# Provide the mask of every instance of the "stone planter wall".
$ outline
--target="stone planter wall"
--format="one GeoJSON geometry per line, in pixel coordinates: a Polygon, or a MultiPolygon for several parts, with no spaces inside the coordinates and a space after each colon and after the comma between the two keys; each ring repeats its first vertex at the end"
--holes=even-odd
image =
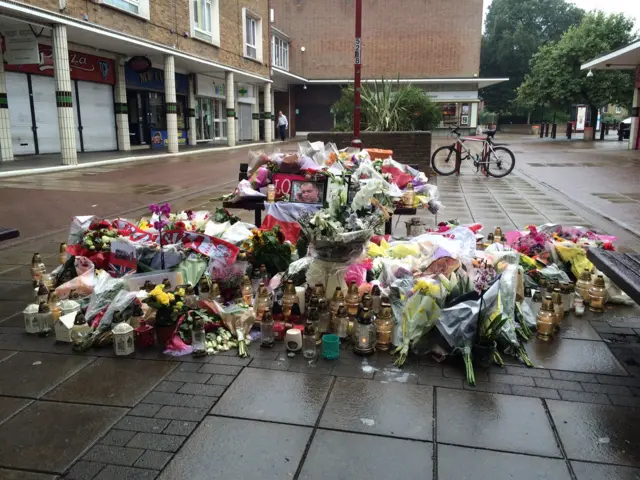
{"type": "MultiPolygon", "coordinates": [[[[363,147],[394,150],[393,159],[406,164],[417,164],[419,169],[429,176],[431,172],[430,168],[431,146],[432,134],[428,131],[416,131],[414,132],[361,132],[361,139],[363,147]]],[[[308,141],[313,142],[319,141],[335,143],[340,149],[350,147],[353,136],[352,132],[314,132],[307,135],[308,141]]]]}

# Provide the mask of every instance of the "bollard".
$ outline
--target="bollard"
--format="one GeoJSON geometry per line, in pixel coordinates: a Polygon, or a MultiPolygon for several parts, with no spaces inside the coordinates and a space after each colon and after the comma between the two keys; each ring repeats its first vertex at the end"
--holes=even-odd
{"type": "Polygon", "coordinates": [[[556,139],[557,131],[557,124],[553,122],[551,132],[551,137],[552,139],[556,139]]]}
{"type": "Polygon", "coordinates": [[[572,123],[570,122],[569,121],[567,125],[567,129],[566,133],[567,139],[571,139],[572,135],[572,123]]]}
{"type": "Polygon", "coordinates": [[[610,130],[610,126],[607,122],[606,126],[606,130],[605,135],[609,135],[610,130]]]}
{"type": "Polygon", "coordinates": [[[547,123],[549,122],[545,123],[545,132],[544,136],[547,137],[549,137],[549,123],[547,123]]]}
{"type": "Polygon", "coordinates": [[[542,138],[544,137],[544,125],[546,125],[542,122],[541,121],[540,126],[539,137],[542,138]]]}

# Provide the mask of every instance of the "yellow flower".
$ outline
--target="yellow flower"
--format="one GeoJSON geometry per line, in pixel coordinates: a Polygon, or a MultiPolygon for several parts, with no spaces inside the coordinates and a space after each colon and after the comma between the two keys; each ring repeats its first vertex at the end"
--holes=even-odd
{"type": "Polygon", "coordinates": [[[183,305],[183,302],[180,301],[176,303],[176,307],[179,309],[183,307],[184,303],[183,305]]]}
{"type": "Polygon", "coordinates": [[[174,294],[170,293],[168,293],[166,294],[170,302],[174,302],[175,301],[175,297],[174,294]]]}
{"type": "Polygon", "coordinates": [[[418,279],[413,289],[414,292],[419,292],[424,295],[437,296],[440,294],[440,287],[436,284],[423,279],[418,279]]]}
{"type": "Polygon", "coordinates": [[[185,290],[184,288],[180,288],[176,293],[178,296],[183,297],[185,294],[185,290]]]}

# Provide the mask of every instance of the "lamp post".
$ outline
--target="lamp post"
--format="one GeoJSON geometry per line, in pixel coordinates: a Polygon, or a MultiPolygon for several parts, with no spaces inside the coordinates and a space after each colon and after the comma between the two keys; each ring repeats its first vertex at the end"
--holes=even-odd
{"type": "Polygon", "coordinates": [[[355,51],[354,74],[354,137],[351,143],[352,147],[360,149],[362,148],[362,143],[360,139],[360,127],[361,77],[361,40],[362,18],[362,0],[356,0],[355,3],[356,7],[355,16],[355,51]]]}

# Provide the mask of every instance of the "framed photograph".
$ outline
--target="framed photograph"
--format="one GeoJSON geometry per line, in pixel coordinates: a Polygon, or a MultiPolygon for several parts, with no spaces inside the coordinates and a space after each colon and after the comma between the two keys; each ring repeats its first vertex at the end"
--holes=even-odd
{"type": "Polygon", "coordinates": [[[298,203],[317,204],[325,204],[327,183],[325,178],[325,181],[301,180],[291,180],[291,191],[290,202],[298,203]]]}

